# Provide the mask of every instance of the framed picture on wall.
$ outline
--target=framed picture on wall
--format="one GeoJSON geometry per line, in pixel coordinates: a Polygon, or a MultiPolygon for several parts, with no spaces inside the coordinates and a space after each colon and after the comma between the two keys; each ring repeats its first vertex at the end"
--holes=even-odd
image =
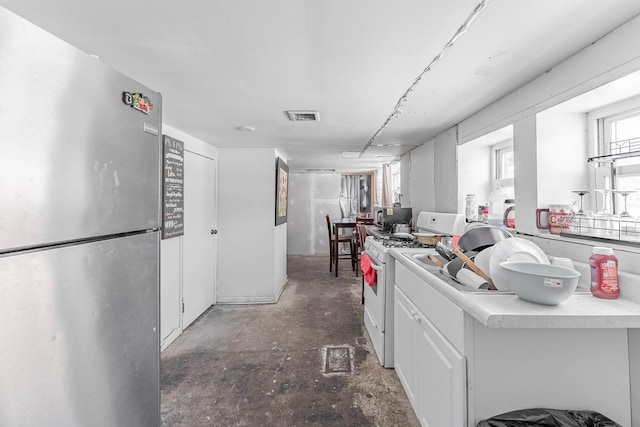
{"type": "Polygon", "coordinates": [[[287,211],[288,189],[288,177],[289,169],[287,164],[281,159],[277,157],[276,164],[276,205],[275,225],[279,225],[287,222],[287,211]]]}

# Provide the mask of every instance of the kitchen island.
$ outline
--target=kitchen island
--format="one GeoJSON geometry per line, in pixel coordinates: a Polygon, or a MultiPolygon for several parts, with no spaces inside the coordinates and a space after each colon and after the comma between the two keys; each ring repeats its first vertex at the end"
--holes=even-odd
{"type": "Polygon", "coordinates": [[[391,252],[396,263],[394,300],[395,308],[395,369],[422,424],[444,426],[475,426],[479,421],[501,413],[524,408],[589,409],[598,411],[624,426],[638,425],[637,415],[632,424],[633,398],[640,385],[632,383],[633,370],[638,368],[630,349],[636,348],[637,330],[640,326],[640,303],[628,300],[600,300],[588,294],[576,294],[557,306],[545,306],[527,302],[510,293],[476,294],[461,292],[405,255],[417,251],[397,249],[391,252]]]}

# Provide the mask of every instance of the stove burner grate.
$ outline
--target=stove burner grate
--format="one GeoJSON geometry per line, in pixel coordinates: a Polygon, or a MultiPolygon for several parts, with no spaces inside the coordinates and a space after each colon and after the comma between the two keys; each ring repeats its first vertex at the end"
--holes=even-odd
{"type": "Polygon", "coordinates": [[[373,239],[379,242],[385,247],[396,248],[433,248],[433,245],[429,245],[421,244],[413,240],[405,239],[391,236],[379,237],[377,236],[373,239]]]}

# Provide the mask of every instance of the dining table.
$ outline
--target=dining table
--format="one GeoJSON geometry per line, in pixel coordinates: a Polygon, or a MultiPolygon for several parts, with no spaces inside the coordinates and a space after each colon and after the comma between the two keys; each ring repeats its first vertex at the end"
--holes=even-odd
{"type": "MultiPolygon", "coordinates": [[[[341,233],[343,238],[347,230],[351,230],[352,234],[356,232],[356,224],[361,223],[369,225],[373,224],[375,218],[369,217],[347,217],[343,218],[332,219],[333,229],[335,237],[334,241],[336,246],[334,253],[338,254],[339,246],[338,242],[341,235],[341,233]],[[340,230],[344,230],[342,234],[340,230]]],[[[336,265],[336,271],[335,273],[338,277],[338,269],[336,265]]],[[[352,244],[350,248],[351,251],[355,250],[352,244]]],[[[353,257],[352,262],[358,258],[353,257]]],[[[353,268],[358,268],[355,264],[353,268]]]]}

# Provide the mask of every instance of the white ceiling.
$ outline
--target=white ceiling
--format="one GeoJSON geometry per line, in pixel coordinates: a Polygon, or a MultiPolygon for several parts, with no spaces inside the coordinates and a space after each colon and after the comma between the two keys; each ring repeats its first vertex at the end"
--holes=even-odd
{"type": "Polygon", "coordinates": [[[397,115],[359,159],[341,159],[341,151],[362,151],[392,113],[400,99],[482,0],[157,0],[0,0],[0,4],[128,75],[163,94],[163,121],[167,124],[219,147],[274,147],[288,160],[291,171],[303,171],[309,168],[329,168],[341,171],[371,169],[425,142],[542,73],[640,13],[639,0],[491,0],[470,27],[423,76],[397,115]],[[285,110],[319,110],[320,122],[289,122],[285,110]],[[255,132],[237,131],[239,126],[255,127],[255,132]]]}

